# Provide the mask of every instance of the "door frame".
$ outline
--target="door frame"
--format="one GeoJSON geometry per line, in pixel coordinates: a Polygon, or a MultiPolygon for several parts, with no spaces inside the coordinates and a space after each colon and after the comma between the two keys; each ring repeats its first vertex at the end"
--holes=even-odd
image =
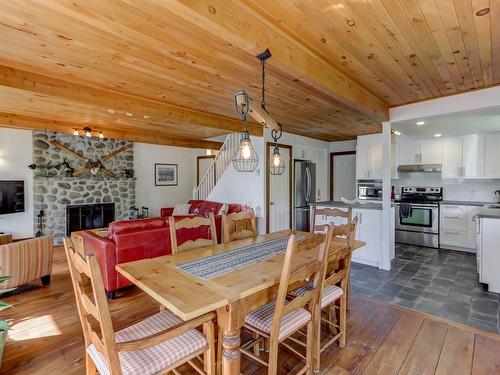
{"type": "Polygon", "coordinates": [[[335,152],[330,153],[330,200],[333,201],[334,199],[334,159],[336,156],[355,155],[356,155],[356,151],[354,149],[353,151],[335,152]]]}
{"type": "MultiPolygon", "coordinates": [[[[196,177],[196,181],[197,181],[196,185],[198,186],[200,182],[199,169],[200,171],[200,160],[203,159],[215,159],[215,155],[200,155],[202,156],[197,156],[197,162],[196,177]]],[[[216,177],[214,173],[214,175],[214,184],[216,181],[215,182],[216,177]]]]}
{"type": "MultiPolygon", "coordinates": [[[[265,162],[266,178],[265,204],[266,210],[266,233],[269,233],[270,225],[270,186],[270,174],[268,166],[270,157],[270,147],[275,146],[275,142],[266,142],[266,158],[265,162]]],[[[288,165],[289,171],[289,229],[292,229],[292,216],[293,212],[292,207],[292,178],[293,173],[292,169],[293,163],[293,157],[292,152],[293,148],[291,145],[281,144],[277,143],[279,148],[285,148],[289,150],[289,161],[288,165]]]]}

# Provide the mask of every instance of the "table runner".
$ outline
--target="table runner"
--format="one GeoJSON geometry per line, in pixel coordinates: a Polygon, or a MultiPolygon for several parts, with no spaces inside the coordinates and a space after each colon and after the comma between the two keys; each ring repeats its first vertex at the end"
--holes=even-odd
{"type": "MultiPolygon", "coordinates": [[[[244,246],[234,250],[214,255],[177,265],[177,268],[196,277],[206,280],[243,268],[249,265],[269,258],[284,253],[286,250],[289,236],[287,236],[267,241],[244,246]]],[[[302,241],[305,237],[299,236],[296,241],[302,241]]]]}

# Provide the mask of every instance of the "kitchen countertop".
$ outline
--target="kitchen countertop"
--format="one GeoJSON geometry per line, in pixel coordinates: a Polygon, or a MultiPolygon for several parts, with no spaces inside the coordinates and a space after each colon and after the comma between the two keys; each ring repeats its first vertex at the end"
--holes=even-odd
{"type": "Polygon", "coordinates": [[[489,218],[500,219],[500,209],[496,209],[482,208],[476,213],[475,217],[480,218],[489,218]]]}
{"type": "Polygon", "coordinates": [[[341,201],[322,201],[320,202],[310,203],[310,206],[315,206],[313,205],[320,206],[342,207],[349,207],[361,209],[378,210],[382,210],[382,204],[374,203],[363,203],[347,204],[341,201]]]}
{"type": "Polygon", "coordinates": [[[445,200],[441,201],[441,204],[450,205],[456,205],[475,206],[481,206],[491,204],[495,204],[495,202],[486,202],[468,201],[464,201],[448,200],[445,200]]]}

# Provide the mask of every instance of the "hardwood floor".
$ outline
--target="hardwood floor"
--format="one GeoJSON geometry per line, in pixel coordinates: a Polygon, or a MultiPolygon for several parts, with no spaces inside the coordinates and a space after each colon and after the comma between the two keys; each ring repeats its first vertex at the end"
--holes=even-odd
{"type": "MultiPolygon", "coordinates": [[[[333,347],[322,356],[322,374],[439,374],[500,374],[500,336],[422,313],[353,294],[350,303],[347,344],[345,348],[333,347]]],[[[84,374],[83,346],[82,333],[63,249],[55,248],[54,267],[51,286],[38,288],[4,298],[14,304],[14,308],[2,312],[2,318],[9,319],[12,325],[5,350],[1,374],[84,374]]],[[[117,295],[116,300],[110,303],[116,329],[157,311],[158,307],[154,301],[133,287],[117,295]]],[[[280,355],[280,373],[289,372],[297,363],[296,358],[284,350],[280,355]]],[[[265,369],[253,362],[244,359],[241,372],[254,375],[267,373],[265,369]]],[[[191,373],[187,367],[185,373],[191,373]]]]}

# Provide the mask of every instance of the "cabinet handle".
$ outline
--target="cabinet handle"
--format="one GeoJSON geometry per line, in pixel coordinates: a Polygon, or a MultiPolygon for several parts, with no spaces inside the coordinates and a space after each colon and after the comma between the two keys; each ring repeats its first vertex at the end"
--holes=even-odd
{"type": "Polygon", "coordinates": [[[462,233],[460,232],[446,231],[444,232],[447,234],[454,234],[457,235],[462,233]]]}
{"type": "Polygon", "coordinates": [[[444,218],[449,219],[460,219],[460,217],[458,216],[444,216],[444,218]]]}
{"type": "Polygon", "coordinates": [[[415,154],[415,162],[418,162],[418,154],[415,154]]]}

